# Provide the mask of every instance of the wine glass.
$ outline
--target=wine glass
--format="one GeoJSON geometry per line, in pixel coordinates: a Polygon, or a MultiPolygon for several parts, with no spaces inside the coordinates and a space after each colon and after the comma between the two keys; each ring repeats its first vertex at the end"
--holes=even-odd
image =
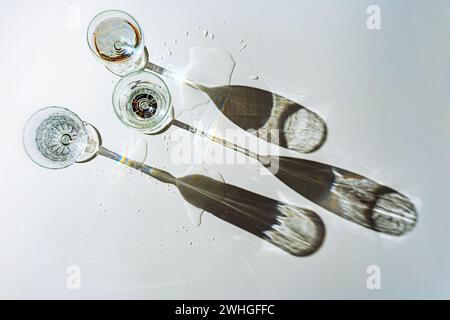
{"type": "Polygon", "coordinates": [[[23,142],[26,153],[35,163],[43,167],[51,169],[59,169],[67,167],[76,162],[85,162],[90,160],[95,157],[99,146],[101,142],[98,133],[94,127],[89,124],[84,122],[74,112],[62,107],[46,107],[33,114],[28,121],[24,129],[23,138],[23,142]]]}
{"type": "Polygon", "coordinates": [[[129,127],[140,131],[147,134],[154,134],[163,131],[171,122],[174,116],[174,113],[171,94],[166,84],[160,77],[153,73],[147,72],[135,72],[121,79],[114,88],[113,97],[113,104],[115,113],[122,123],[129,127]]]}
{"type": "Polygon", "coordinates": [[[318,114],[295,102],[274,93],[264,90],[247,86],[231,85],[212,87],[185,78],[183,74],[165,68],[151,62],[144,44],[144,38],[141,27],[133,17],[122,11],[111,10],[105,11],[94,17],[89,26],[87,35],[89,46],[100,62],[117,75],[124,76],[133,72],[147,70],[176,80],[206,94],[220,111],[229,119],[244,130],[253,129],[252,133],[261,139],[301,153],[310,153],[316,151],[325,143],[327,135],[326,123],[318,114]],[[272,131],[281,133],[279,138],[273,138],[272,131]]]}
{"type": "Polygon", "coordinates": [[[144,36],[140,27],[136,20],[131,16],[125,12],[118,10],[109,10],[100,13],[92,19],[88,27],[87,38],[88,43],[91,50],[98,59],[112,72],[117,75],[122,76],[126,75],[134,71],[140,70],[144,68],[148,59],[144,41],[144,36]]]}
{"type": "Polygon", "coordinates": [[[226,183],[222,180],[202,174],[191,174],[180,177],[176,177],[165,171],[128,158],[107,149],[101,145],[100,135],[94,127],[84,122],[74,113],[66,108],[58,107],[48,107],[40,110],[34,114],[26,124],[24,132],[24,146],[27,153],[32,160],[39,165],[51,169],[64,168],[76,162],[86,162],[93,159],[97,155],[105,157],[137,170],[142,173],[165,183],[174,185],[179,191],[183,198],[193,206],[207,211],[219,218],[261,238],[277,246],[290,254],[297,256],[307,256],[317,251],[322,244],[325,236],[325,227],[320,217],[313,211],[272,199],[226,183]]]}

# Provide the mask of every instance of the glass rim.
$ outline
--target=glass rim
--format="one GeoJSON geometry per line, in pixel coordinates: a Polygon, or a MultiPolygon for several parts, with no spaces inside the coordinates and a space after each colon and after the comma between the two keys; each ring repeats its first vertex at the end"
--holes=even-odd
{"type": "MultiPolygon", "coordinates": [[[[80,124],[82,129],[85,134],[85,139],[87,139],[88,133],[85,126],[85,122],[75,113],[69,109],[65,107],[57,106],[47,106],[40,109],[36,111],[28,118],[24,127],[22,131],[22,144],[25,152],[29,159],[31,159],[34,163],[43,168],[47,169],[56,170],[66,168],[76,162],[76,161],[57,167],[49,167],[42,164],[37,161],[30,153],[26,145],[26,141],[27,137],[26,132],[28,129],[32,119],[40,113],[47,110],[52,109],[56,109],[56,113],[59,109],[59,111],[63,111],[68,113],[80,124]]],[[[82,155],[82,149],[80,153],[82,155]]]]}
{"type": "Polygon", "coordinates": [[[164,88],[168,94],[168,103],[169,107],[167,111],[164,115],[164,118],[167,114],[171,114],[172,119],[173,117],[173,104],[171,91],[165,81],[158,75],[153,72],[146,70],[142,70],[140,71],[136,71],[129,74],[121,78],[117,83],[114,88],[112,96],[112,103],[114,112],[116,116],[120,121],[122,123],[129,128],[145,132],[145,128],[139,128],[135,126],[129,124],[124,121],[118,111],[118,108],[116,108],[115,98],[119,92],[118,89],[121,84],[126,83],[126,86],[130,84],[129,78],[140,74],[149,75],[159,80],[164,86],[164,88]]]}
{"type": "MultiPolygon", "coordinates": [[[[90,30],[91,31],[94,21],[101,16],[106,14],[113,13],[118,13],[127,16],[138,30],[141,38],[141,42],[138,48],[140,49],[145,46],[145,41],[144,34],[141,27],[135,18],[127,12],[119,9],[111,9],[105,10],[100,12],[93,17],[90,21],[87,28],[86,33],[86,39],[91,52],[99,59],[102,61],[110,63],[114,63],[114,62],[103,59],[99,54],[97,50],[92,47],[90,30]]],[[[120,61],[122,63],[131,59],[134,56],[132,55],[120,61]]]]}

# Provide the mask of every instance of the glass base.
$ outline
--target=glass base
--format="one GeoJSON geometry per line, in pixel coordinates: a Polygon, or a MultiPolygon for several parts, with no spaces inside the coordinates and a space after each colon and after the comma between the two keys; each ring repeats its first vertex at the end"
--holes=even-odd
{"type": "Polygon", "coordinates": [[[119,64],[116,63],[109,66],[107,65],[105,66],[109,71],[118,76],[123,77],[131,73],[140,71],[144,70],[147,64],[149,57],[148,51],[146,47],[144,47],[143,51],[140,57],[135,61],[131,60],[128,62],[126,62],[119,64]]]}

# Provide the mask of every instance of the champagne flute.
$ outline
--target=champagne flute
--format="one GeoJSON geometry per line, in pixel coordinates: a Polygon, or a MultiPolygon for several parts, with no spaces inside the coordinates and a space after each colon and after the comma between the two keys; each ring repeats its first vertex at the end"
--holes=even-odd
{"type": "Polygon", "coordinates": [[[102,147],[100,133],[91,125],[83,121],[74,113],[66,108],[58,107],[47,107],[36,112],[28,121],[25,127],[23,141],[26,152],[31,159],[40,166],[51,169],[58,169],[65,168],[77,162],[87,162],[99,155],[113,160],[137,170],[144,174],[163,182],[176,186],[185,200],[197,207],[205,210],[221,219],[238,227],[267,241],[295,256],[307,256],[317,251],[322,244],[325,236],[325,227],[321,219],[317,214],[310,210],[265,197],[241,188],[214,179],[204,175],[195,174],[177,178],[165,171],[133,160],[102,147]]]}

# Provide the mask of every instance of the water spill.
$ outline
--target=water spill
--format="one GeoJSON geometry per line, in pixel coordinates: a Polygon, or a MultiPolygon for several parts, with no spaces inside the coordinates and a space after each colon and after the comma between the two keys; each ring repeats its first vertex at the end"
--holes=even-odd
{"type": "MultiPolygon", "coordinates": [[[[185,78],[193,81],[211,86],[230,84],[232,75],[235,67],[235,61],[229,52],[221,49],[217,49],[193,47],[190,50],[189,54],[190,60],[185,70],[185,78]]],[[[191,109],[197,106],[207,104],[210,99],[207,95],[197,90],[195,90],[187,86],[182,86],[182,98],[186,109],[191,109]]]]}
{"type": "MultiPolygon", "coordinates": [[[[132,134],[117,144],[121,147],[119,149],[124,156],[134,159],[138,162],[143,163],[147,159],[148,151],[147,142],[137,134],[132,134]]],[[[132,174],[132,170],[128,169],[124,167],[118,163],[113,169],[113,173],[108,175],[110,178],[110,183],[112,186],[116,185],[126,176],[132,174]]]]}
{"type": "Polygon", "coordinates": [[[143,163],[147,158],[148,153],[148,149],[147,142],[142,138],[136,135],[134,135],[126,140],[123,145],[122,150],[122,154],[123,154],[127,157],[134,159],[136,161],[143,163]]]}
{"type": "MultiPolygon", "coordinates": [[[[310,153],[320,148],[326,140],[327,132],[326,124],[320,116],[301,105],[293,101],[269,91],[247,86],[229,85],[235,66],[235,61],[230,53],[220,49],[207,49],[195,47],[190,49],[190,61],[184,73],[184,79],[189,79],[190,85],[182,86],[183,111],[178,108],[177,118],[183,112],[207,104],[211,99],[217,108],[230,120],[245,131],[251,131],[260,138],[283,147],[303,153],[310,153]],[[278,136],[271,136],[274,131],[278,136]]],[[[261,78],[257,75],[253,75],[249,78],[256,81],[261,78]]]]}
{"type": "MultiPolygon", "coordinates": [[[[201,176],[209,177],[211,179],[225,183],[225,182],[221,174],[215,171],[206,169],[205,167],[199,166],[192,166],[184,172],[183,176],[188,176],[192,177],[201,176]]],[[[192,225],[196,226],[200,226],[202,221],[202,217],[205,210],[203,207],[198,207],[193,205],[189,202],[185,201],[184,205],[186,209],[188,217],[192,225]]],[[[183,226],[182,229],[188,230],[183,226]]],[[[193,183],[192,181],[189,183],[193,183]]]]}
{"type": "Polygon", "coordinates": [[[171,56],[172,55],[172,51],[168,48],[166,41],[164,41],[163,44],[165,48],[168,55],[171,56]]]}

